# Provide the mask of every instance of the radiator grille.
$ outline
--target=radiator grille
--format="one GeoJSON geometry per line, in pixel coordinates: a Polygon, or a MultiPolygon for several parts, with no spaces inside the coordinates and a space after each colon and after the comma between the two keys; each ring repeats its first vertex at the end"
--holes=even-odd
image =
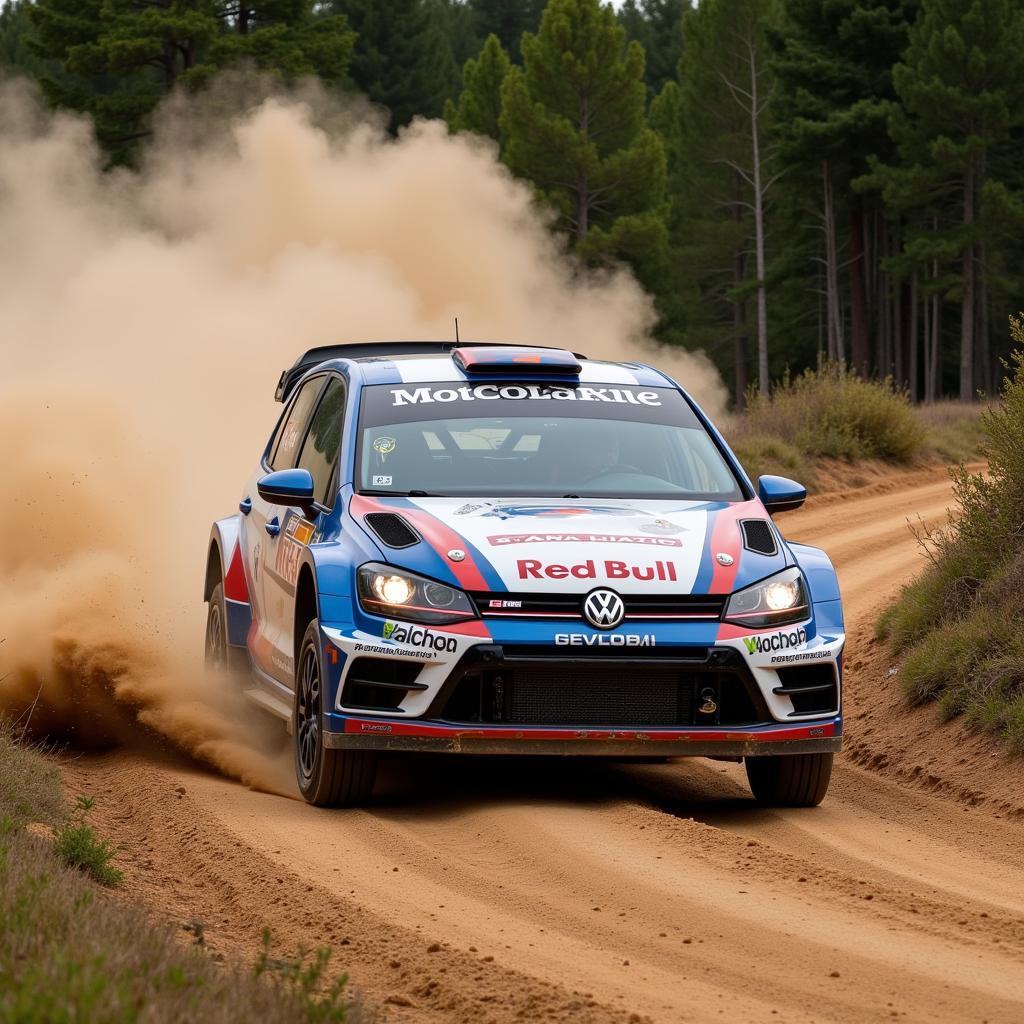
{"type": "Polygon", "coordinates": [[[583,673],[562,667],[547,669],[533,669],[527,673],[518,673],[511,688],[510,703],[510,721],[524,723],[571,722],[583,725],[675,725],[689,720],[690,690],[681,684],[677,673],[645,673],[644,679],[631,678],[624,672],[595,666],[583,673]]]}

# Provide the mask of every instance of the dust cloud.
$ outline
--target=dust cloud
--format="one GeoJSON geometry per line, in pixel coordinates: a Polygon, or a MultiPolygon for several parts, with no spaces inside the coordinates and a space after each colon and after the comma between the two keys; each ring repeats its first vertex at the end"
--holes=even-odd
{"type": "Polygon", "coordinates": [[[236,77],[199,99],[175,98],[164,107],[140,170],[105,172],[87,121],[45,111],[27,84],[0,85],[0,485],[4,490],[0,531],[0,706],[40,730],[86,743],[156,735],[252,785],[279,790],[290,785],[279,763],[258,753],[256,713],[244,707],[236,686],[203,673],[201,586],[210,521],[230,513],[277,413],[272,394],[279,372],[307,347],[347,340],[450,337],[456,314],[463,337],[563,345],[598,357],[643,359],[671,370],[714,412],[724,403],[724,390],[709,362],[697,355],[660,356],[647,340],[655,319],[650,301],[624,272],[581,274],[566,258],[524,186],[512,180],[481,140],[449,136],[440,122],[416,122],[395,141],[384,135],[373,112],[328,100],[311,88],[282,97],[257,80],[236,77]],[[249,97],[249,107],[239,114],[238,94],[249,97]]]}

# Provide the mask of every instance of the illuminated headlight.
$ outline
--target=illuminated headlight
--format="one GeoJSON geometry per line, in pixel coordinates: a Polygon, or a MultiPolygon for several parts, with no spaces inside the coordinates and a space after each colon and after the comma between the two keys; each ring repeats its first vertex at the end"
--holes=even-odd
{"type": "Polygon", "coordinates": [[[728,621],[753,627],[765,627],[794,623],[805,619],[810,615],[806,586],[800,570],[794,567],[732,595],[727,605],[724,618],[728,621]]]}
{"type": "Polygon", "coordinates": [[[357,572],[357,592],[361,608],[369,614],[428,624],[450,623],[478,617],[475,608],[467,595],[462,591],[406,571],[382,564],[370,563],[359,568],[357,572]]]}

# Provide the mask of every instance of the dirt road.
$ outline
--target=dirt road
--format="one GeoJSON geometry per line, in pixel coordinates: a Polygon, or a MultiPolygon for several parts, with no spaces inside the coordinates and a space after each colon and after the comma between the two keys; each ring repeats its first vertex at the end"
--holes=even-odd
{"type": "Polygon", "coordinates": [[[866,488],[842,500],[820,499],[780,523],[788,537],[826,547],[839,567],[851,629],[846,696],[850,755],[841,755],[826,804],[815,810],[763,811],[751,803],[740,766],[700,761],[638,766],[435,760],[397,763],[383,800],[371,810],[319,811],[294,800],[257,793],[188,765],[124,752],[68,761],[69,784],[100,795],[98,824],[122,842],[129,889],[183,921],[199,917],[213,947],[249,956],[265,923],[282,945],[328,943],[385,1019],[397,1021],[651,1020],[658,1021],[1024,1021],[1024,817],[1017,794],[1020,766],[1007,765],[988,742],[939,724],[932,708],[905,715],[885,652],[868,641],[875,613],[922,564],[906,518],[940,520],[950,499],[945,474],[923,473],[866,488]]]}

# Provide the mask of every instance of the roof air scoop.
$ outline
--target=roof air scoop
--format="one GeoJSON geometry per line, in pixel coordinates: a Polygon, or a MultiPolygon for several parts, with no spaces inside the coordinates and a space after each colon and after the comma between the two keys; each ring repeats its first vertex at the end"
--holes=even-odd
{"type": "Polygon", "coordinates": [[[572,352],[565,350],[537,348],[504,345],[500,346],[475,346],[470,348],[456,347],[451,355],[457,367],[467,374],[494,374],[579,376],[581,369],[581,364],[572,352]]]}

